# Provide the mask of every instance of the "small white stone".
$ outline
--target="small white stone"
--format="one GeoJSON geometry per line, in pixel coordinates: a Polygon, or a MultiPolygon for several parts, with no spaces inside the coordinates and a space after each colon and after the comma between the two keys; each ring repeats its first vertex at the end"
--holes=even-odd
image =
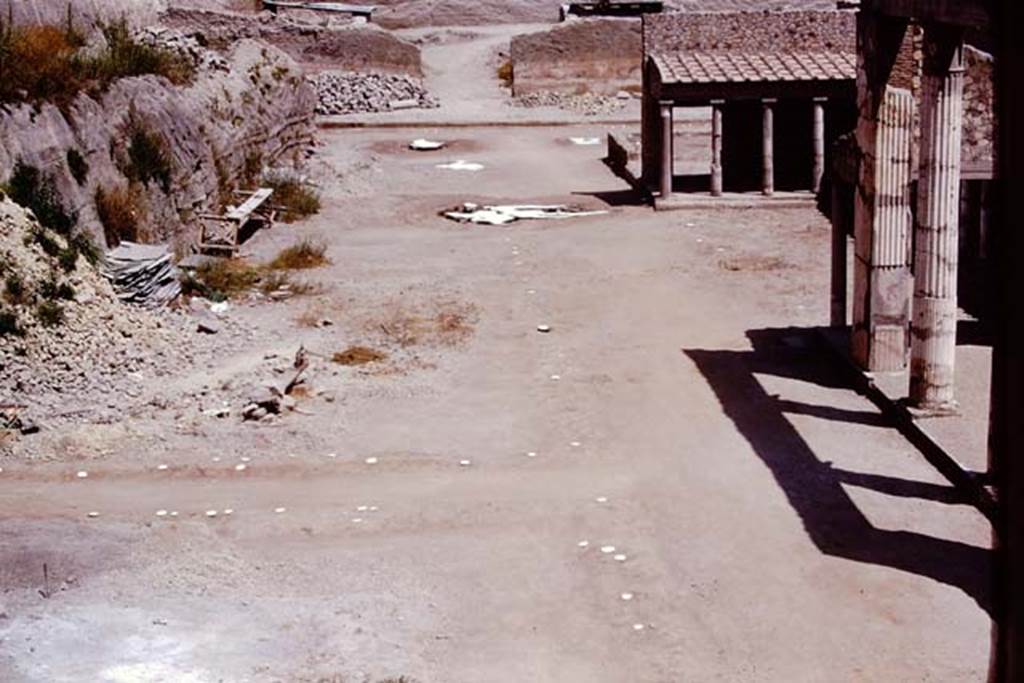
{"type": "Polygon", "coordinates": [[[538,457],[538,453],[533,451],[531,451],[526,453],[527,458],[534,458],[538,457]]]}
{"type": "Polygon", "coordinates": [[[177,511],[171,511],[169,514],[170,517],[175,518],[179,516],[179,512],[177,511]]]}
{"type": "Polygon", "coordinates": [[[244,463],[247,463],[251,461],[251,458],[246,456],[242,456],[241,458],[240,456],[240,461],[244,463]]]}
{"type": "Polygon", "coordinates": [[[87,517],[92,518],[98,518],[101,514],[97,511],[91,511],[87,513],[87,517]]]}
{"type": "Polygon", "coordinates": [[[234,510],[230,508],[223,510],[223,514],[229,516],[233,514],[234,510]]]}
{"type": "Polygon", "coordinates": [[[238,464],[233,468],[237,471],[243,471],[247,469],[247,465],[243,464],[238,464]]]}
{"type": "Polygon", "coordinates": [[[364,512],[368,510],[368,506],[364,505],[362,505],[357,507],[357,511],[360,512],[364,512]]]}
{"type": "Polygon", "coordinates": [[[600,504],[604,504],[608,502],[608,498],[606,497],[603,496],[595,498],[595,502],[596,502],[600,504]]]}
{"type": "Polygon", "coordinates": [[[374,512],[378,511],[380,507],[376,506],[370,506],[369,509],[369,511],[374,512]]]}
{"type": "Polygon", "coordinates": [[[624,554],[618,554],[614,556],[614,560],[620,562],[624,562],[627,560],[627,556],[624,554]]]}
{"type": "Polygon", "coordinates": [[[582,444],[578,441],[574,441],[570,443],[570,446],[574,448],[579,448],[582,444]]]}
{"type": "Polygon", "coordinates": [[[357,524],[359,524],[363,522],[363,519],[358,517],[352,519],[352,523],[357,524]]]}
{"type": "Polygon", "coordinates": [[[213,460],[213,462],[220,462],[221,460],[221,458],[219,457],[215,457],[211,460],[213,460]]]}
{"type": "Polygon", "coordinates": [[[538,292],[534,289],[529,289],[528,291],[527,289],[527,294],[532,295],[534,295],[538,292]]]}
{"type": "Polygon", "coordinates": [[[83,470],[84,471],[78,471],[76,474],[77,478],[83,479],[88,478],[89,475],[88,472],[83,470]]]}
{"type": "Polygon", "coordinates": [[[621,600],[626,601],[632,601],[634,597],[634,594],[629,592],[625,592],[620,595],[621,600]]]}
{"type": "Polygon", "coordinates": [[[155,515],[158,517],[165,517],[168,515],[168,511],[166,510],[161,509],[161,510],[156,511],[155,515]]]}
{"type": "Polygon", "coordinates": [[[215,510],[207,510],[205,514],[208,518],[213,518],[217,516],[219,511],[215,510]]]}
{"type": "Polygon", "coordinates": [[[365,459],[365,463],[370,465],[374,465],[378,463],[378,458],[374,457],[370,457],[365,459]]]}
{"type": "Polygon", "coordinates": [[[459,464],[462,467],[468,467],[472,464],[470,460],[461,460],[459,464]]]}
{"type": "Polygon", "coordinates": [[[550,376],[550,379],[553,381],[559,381],[561,378],[561,376],[557,374],[554,374],[550,376]]]}
{"type": "Polygon", "coordinates": [[[633,630],[639,632],[644,630],[645,629],[645,625],[641,623],[636,623],[632,626],[633,630]]]}
{"type": "Polygon", "coordinates": [[[577,543],[577,546],[581,548],[585,548],[589,547],[589,541],[587,540],[582,540],[577,543]]]}
{"type": "Polygon", "coordinates": [[[333,459],[337,458],[337,453],[330,453],[326,455],[328,458],[333,459]]]}
{"type": "Polygon", "coordinates": [[[165,464],[162,464],[157,466],[157,470],[160,471],[165,471],[169,469],[169,466],[165,464]]]}
{"type": "Polygon", "coordinates": [[[537,326],[537,331],[543,333],[547,333],[551,332],[552,329],[550,325],[545,324],[541,324],[537,326]]]}
{"type": "Polygon", "coordinates": [[[275,514],[281,514],[287,511],[285,507],[279,507],[274,509],[275,514]]]}
{"type": "Polygon", "coordinates": [[[614,553],[616,549],[615,546],[610,545],[606,545],[601,547],[601,552],[605,554],[609,554],[614,553]]]}

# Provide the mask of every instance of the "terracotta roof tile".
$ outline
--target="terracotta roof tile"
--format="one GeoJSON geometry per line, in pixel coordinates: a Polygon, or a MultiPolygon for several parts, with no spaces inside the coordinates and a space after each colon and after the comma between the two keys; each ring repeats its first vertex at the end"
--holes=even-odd
{"type": "Polygon", "coordinates": [[[699,83],[846,80],[856,79],[856,55],[849,53],[819,52],[764,53],[711,52],[690,52],[686,53],[658,54],[653,57],[664,83],[699,83]]]}

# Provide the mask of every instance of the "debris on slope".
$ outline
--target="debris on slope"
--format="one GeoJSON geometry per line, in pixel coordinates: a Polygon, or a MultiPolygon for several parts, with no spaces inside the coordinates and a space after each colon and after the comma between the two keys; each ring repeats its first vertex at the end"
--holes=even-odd
{"type": "Polygon", "coordinates": [[[333,72],[323,72],[310,79],[320,97],[316,112],[322,115],[337,115],[355,113],[375,113],[410,108],[435,108],[440,105],[429,94],[420,80],[410,76],[398,75],[333,72]]]}
{"type": "Polygon", "coordinates": [[[114,286],[122,301],[154,308],[166,305],[177,298],[181,293],[182,289],[178,270],[172,262],[172,255],[165,245],[146,245],[127,242],[122,242],[119,246],[105,256],[104,273],[114,286]]]}
{"type": "MultiPolygon", "coordinates": [[[[98,269],[81,256],[70,272],[43,248],[39,239],[42,229],[30,211],[0,197],[0,392],[0,404],[17,404],[21,420],[47,425],[84,417],[110,421],[124,418],[124,404],[132,402],[195,359],[195,335],[190,332],[191,320],[185,315],[168,311],[156,313],[123,304],[98,269]]],[[[65,239],[53,232],[45,232],[49,243],[65,250],[65,239]]]]}

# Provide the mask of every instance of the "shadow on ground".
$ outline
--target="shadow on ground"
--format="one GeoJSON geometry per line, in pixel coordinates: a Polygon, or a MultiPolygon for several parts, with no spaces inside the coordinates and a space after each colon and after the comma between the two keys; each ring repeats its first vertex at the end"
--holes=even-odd
{"type": "Polygon", "coordinates": [[[954,487],[836,469],[817,455],[788,420],[787,413],[797,413],[832,420],[890,428],[881,414],[794,403],[768,394],[754,375],[775,375],[833,388],[846,387],[839,372],[817,348],[813,330],[787,329],[767,329],[747,332],[754,349],[750,351],[683,349],[712,387],[724,410],[773,475],[816,546],[827,555],[897,569],[926,577],[961,589],[991,615],[990,574],[990,553],[988,549],[907,531],[892,531],[875,528],[844,490],[843,484],[871,489],[892,496],[921,498],[948,504],[969,504],[954,487]]]}

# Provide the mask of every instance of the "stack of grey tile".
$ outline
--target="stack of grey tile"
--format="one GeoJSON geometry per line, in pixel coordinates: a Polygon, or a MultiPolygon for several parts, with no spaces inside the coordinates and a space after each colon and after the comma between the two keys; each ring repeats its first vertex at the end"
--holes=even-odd
{"type": "Polygon", "coordinates": [[[122,301],[151,308],[156,308],[164,306],[178,297],[182,293],[178,269],[174,264],[172,255],[166,245],[146,245],[123,241],[119,246],[106,254],[104,273],[112,283],[119,297],[122,301]]]}

